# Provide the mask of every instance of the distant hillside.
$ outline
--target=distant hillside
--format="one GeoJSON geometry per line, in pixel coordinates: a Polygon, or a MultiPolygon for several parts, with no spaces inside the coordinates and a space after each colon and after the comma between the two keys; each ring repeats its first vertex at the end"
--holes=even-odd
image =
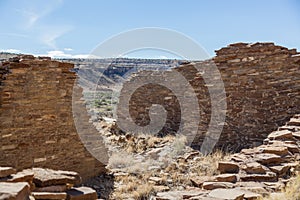
{"type": "Polygon", "coordinates": [[[134,72],[141,70],[167,70],[174,67],[178,66],[185,61],[178,60],[162,59],[143,59],[121,58],[114,59],[112,58],[105,59],[56,59],[65,62],[75,63],[75,69],[80,77],[80,84],[86,89],[93,89],[101,87],[103,88],[107,88],[114,85],[119,82],[121,82],[129,75],[134,72]]]}

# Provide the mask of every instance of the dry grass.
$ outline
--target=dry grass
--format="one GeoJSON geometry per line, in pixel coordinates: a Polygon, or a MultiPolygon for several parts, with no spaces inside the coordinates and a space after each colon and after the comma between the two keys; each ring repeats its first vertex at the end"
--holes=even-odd
{"type": "Polygon", "coordinates": [[[144,200],[149,199],[150,195],[154,193],[153,185],[149,183],[144,179],[146,178],[139,178],[135,176],[131,176],[129,175],[130,176],[121,177],[116,179],[116,181],[117,181],[122,184],[122,185],[115,190],[113,194],[113,199],[121,199],[132,198],[138,200],[144,200]]]}
{"type": "Polygon", "coordinates": [[[300,200],[300,173],[298,173],[294,178],[292,181],[290,181],[282,192],[280,196],[277,197],[269,196],[263,199],[264,200],[296,200],[300,200]]]}
{"type": "Polygon", "coordinates": [[[109,164],[108,164],[110,168],[127,168],[133,165],[134,163],[134,159],[133,155],[122,151],[120,152],[115,152],[110,156],[109,160],[109,164]]]}
{"type": "Polygon", "coordinates": [[[171,145],[172,150],[173,150],[171,154],[172,157],[176,157],[181,155],[184,154],[187,143],[187,140],[185,136],[179,135],[175,137],[173,143],[171,145]]]}
{"type": "Polygon", "coordinates": [[[225,153],[220,150],[218,150],[206,156],[203,156],[198,159],[196,163],[197,163],[197,165],[193,167],[193,172],[197,173],[200,176],[213,176],[218,174],[218,169],[217,171],[219,161],[227,160],[229,158],[230,154],[225,153]]]}

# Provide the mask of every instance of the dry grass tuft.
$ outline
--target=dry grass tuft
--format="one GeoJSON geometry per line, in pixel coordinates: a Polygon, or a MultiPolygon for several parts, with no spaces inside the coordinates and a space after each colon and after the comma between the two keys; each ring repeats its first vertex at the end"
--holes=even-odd
{"type": "Polygon", "coordinates": [[[122,184],[122,185],[115,190],[113,194],[113,199],[121,199],[132,198],[138,200],[144,200],[149,199],[151,195],[154,192],[153,185],[147,182],[145,178],[139,178],[135,176],[127,175],[129,176],[121,177],[116,179],[118,182],[122,184]]]}
{"type": "Polygon", "coordinates": [[[266,200],[300,200],[300,173],[298,173],[294,178],[293,180],[289,182],[285,188],[286,189],[283,189],[279,196],[269,196],[263,199],[266,200]]]}
{"type": "Polygon", "coordinates": [[[192,169],[195,171],[192,171],[196,173],[200,176],[213,176],[218,174],[218,163],[221,161],[226,160],[229,158],[230,154],[225,153],[220,150],[218,150],[206,156],[203,156],[198,159],[196,163],[198,164],[192,169]]]}
{"type": "Polygon", "coordinates": [[[171,154],[172,157],[176,157],[181,155],[184,154],[187,143],[187,140],[185,136],[179,135],[175,137],[173,143],[172,142],[171,146],[173,150],[171,154]]]}
{"type": "Polygon", "coordinates": [[[115,152],[110,156],[109,160],[109,164],[108,164],[110,168],[127,168],[133,165],[134,163],[134,159],[133,155],[126,152],[120,151],[122,152],[115,152]]]}

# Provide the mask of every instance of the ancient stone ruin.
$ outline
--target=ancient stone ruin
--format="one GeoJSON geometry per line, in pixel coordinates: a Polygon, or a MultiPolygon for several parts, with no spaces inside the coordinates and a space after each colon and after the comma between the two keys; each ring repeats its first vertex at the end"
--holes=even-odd
{"type": "MultiPolygon", "coordinates": [[[[0,67],[0,122],[1,126],[0,133],[0,166],[10,166],[20,170],[33,167],[45,167],[53,169],[77,171],[84,179],[92,177],[104,171],[104,165],[97,160],[86,150],[79,137],[74,122],[72,107],[72,96],[74,83],[77,75],[72,70],[74,66],[73,64],[54,61],[47,58],[35,58],[32,56],[21,56],[2,63],[0,67]]],[[[89,116],[82,112],[82,122],[88,123],[89,116]]],[[[91,126],[87,129],[89,133],[98,132],[91,126]]]]}
{"type": "MultiPolygon", "coordinates": [[[[193,142],[193,146],[199,150],[202,143],[210,121],[211,113],[211,99],[208,91],[208,87],[218,90],[215,86],[206,84],[196,67],[200,66],[208,68],[215,64],[221,74],[225,86],[227,107],[226,114],[226,118],[221,136],[216,147],[232,151],[237,151],[243,148],[260,145],[269,132],[276,130],[279,126],[283,125],[290,117],[300,112],[300,54],[294,49],[289,49],[269,43],[257,43],[253,44],[241,43],[237,43],[216,51],[217,56],[210,60],[199,62],[193,62],[168,71],[161,72],[161,78],[171,76],[174,71],[180,72],[189,82],[197,96],[200,109],[200,120],[198,124],[192,124],[189,126],[199,126],[199,131],[193,142]]],[[[164,127],[160,130],[159,134],[164,135],[178,132],[181,122],[182,106],[179,101],[178,94],[174,94],[170,89],[156,84],[144,84],[134,92],[130,99],[129,109],[130,115],[139,126],[145,126],[150,123],[149,110],[152,104],[159,104],[163,106],[167,112],[167,118],[164,127]]],[[[125,93],[130,84],[146,79],[151,80],[151,77],[157,76],[157,72],[153,71],[143,71],[134,75],[131,80],[127,82],[123,88],[123,93],[125,93]]],[[[184,88],[181,82],[174,81],[173,84],[178,88],[184,88]]],[[[185,94],[181,91],[184,95],[188,96],[191,94],[185,94]]],[[[211,75],[212,80],[215,75],[211,75]]]]}

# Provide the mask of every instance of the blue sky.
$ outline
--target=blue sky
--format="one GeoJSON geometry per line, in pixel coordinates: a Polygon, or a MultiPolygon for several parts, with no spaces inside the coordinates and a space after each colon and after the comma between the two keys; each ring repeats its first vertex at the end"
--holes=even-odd
{"type": "MultiPolygon", "coordinates": [[[[202,46],[212,57],[215,50],[235,42],[253,42],[262,41],[271,42],[291,48],[297,48],[300,52],[300,1],[294,0],[211,0],[153,0],[149,1],[143,0],[92,0],[88,1],[60,0],[50,0],[46,1],[36,0],[0,0],[0,27],[0,50],[4,51],[51,55],[52,56],[83,57],[88,54],[99,44],[112,36],[124,31],[144,27],[158,27],[176,30],[192,38],[202,46]]],[[[168,55],[160,55],[160,52],[145,52],[135,56],[154,57],[164,56],[171,57],[168,55]]]]}

